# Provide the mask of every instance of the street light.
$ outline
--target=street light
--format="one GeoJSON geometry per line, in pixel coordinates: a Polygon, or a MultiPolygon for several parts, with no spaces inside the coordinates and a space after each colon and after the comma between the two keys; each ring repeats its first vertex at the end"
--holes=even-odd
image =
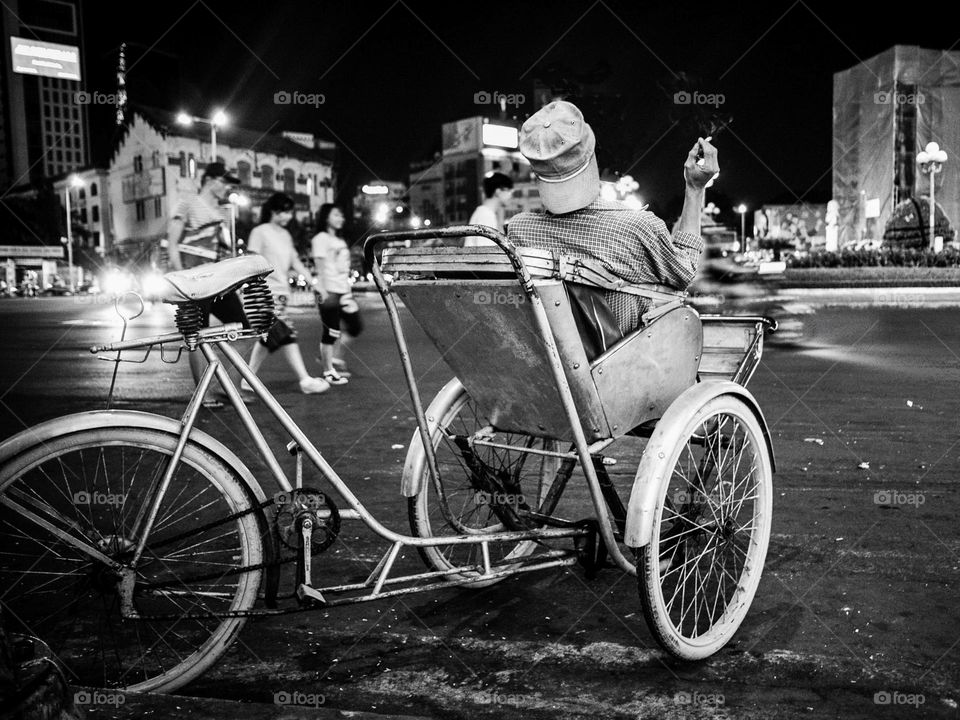
{"type": "Polygon", "coordinates": [[[182,111],[177,115],[176,119],[177,123],[186,126],[190,126],[195,122],[202,122],[210,125],[211,135],[211,161],[216,163],[217,153],[217,144],[216,131],[217,127],[223,127],[227,125],[229,120],[223,110],[217,110],[211,118],[207,118],[190,115],[182,111]]]}
{"type": "Polygon", "coordinates": [[[70,175],[64,189],[66,217],[66,227],[67,233],[66,242],[68,257],[68,266],[69,284],[71,292],[75,292],[72,240],[72,215],[70,199],[70,194],[71,188],[77,188],[82,187],[86,184],[83,179],[76,175],[70,175]]]}
{"type": "Polygon", "coordinates": [[[230,233],[232,252],[233,257],[238,256],[238,242],[236,232],[236,223],[238,208],[243,207],[248,207],[250,204],[250,198],[243,194],[235,192],[229,194],[228,198],[230,211],[230,233]]]}
{"type": "Polygon", "coordinates": [[[920,167],[922,172],[929,173],[930,190],[929,221],[929,249],[935,249],[935,175],[941,171],[943,165],[948,159],[947,153],[939,148],[938,143],[932,141],[926,145],[925,150],[917,154],[916,160],[920,167]]]}
{"type": "Polygon", "coordinates": [[[746,205],[741,203],[735,209],[741,216],[741,245],[740,252],[746,252],[745,224],[745,214],[748,209],[746,205]]]}

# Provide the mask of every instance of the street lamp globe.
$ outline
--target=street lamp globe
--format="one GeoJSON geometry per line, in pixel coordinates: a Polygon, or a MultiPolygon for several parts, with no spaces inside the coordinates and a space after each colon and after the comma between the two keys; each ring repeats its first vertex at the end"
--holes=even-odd
{"type": "Polygon", "coordinates": [[[217,110],[213,115],[211,119],[212,124],[220,127],[224,127],[228,124],[229,120],[227,116],[223,110],[217,110]]]}
{"type": "Polygon", "coordinates": [[[181,111],[177,114],[176,119],[177,123],[185,126],[189,126],[193,124],[193,117],[186,113],[181,111]]]}

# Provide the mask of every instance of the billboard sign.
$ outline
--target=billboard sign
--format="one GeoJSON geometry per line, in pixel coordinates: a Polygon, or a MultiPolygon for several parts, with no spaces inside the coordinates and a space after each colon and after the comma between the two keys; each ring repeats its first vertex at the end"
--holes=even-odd
{"type": "Polygon", "coordinates": [[[81,80],[79,48],[75,46],[40,41],[16,37],[10,37],[12,65],[14,72],[77,81],[81,80]]]}

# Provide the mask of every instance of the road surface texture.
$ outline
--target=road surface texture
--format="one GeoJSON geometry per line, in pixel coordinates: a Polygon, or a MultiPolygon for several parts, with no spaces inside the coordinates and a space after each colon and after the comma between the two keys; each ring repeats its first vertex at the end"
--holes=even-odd
{"type": "MultiPolygon", "coordinates": [[[[960,327],[955,310],[885,307],[824,308],[809,320],[813,336],[798,347],[770,347],[750,386],[770,425],[777,457],[773,530],[765,571],[751,610],[732,643],[705,663],[685,664],[669,660],[646,629],[635,579],[608,568],[589,581],[579,567],[522,576],[482,589],[457,588],[250,622],[219,664],[170,699],[129,697],[124,705],[87,705],[88,717],[343,717],[339,711],[436,718],[604,718],[957,717],[960,689],[960,499],[957,489],[960,448],[960,327]]],[[[261,376],[367,506],[391,528],[407,531],[406,502],[399,493],[399,476],[415,424],[386,317],[375,294],[362,299],[368,329],[353,347],[351,382],[322,395],[304,396],[279,358],[269,358],[261,376]]],[[[0,437],[62,413],[105,407],[113,365],[90,356],[86,346],[119,338],[119,324],[111,306],[85,298],[0,301],[0,437]]],[[[192,388],[186,363],[164,364],[156,352],[142,364],[121,364],[113,406],[179,416],[192,388]]],[[[345,521],[339,542],[315,561],[320,571],[352,580],[365,578],[387,547],[356,521],[345,521]]],[[[228,409],[202,411],[199,426],[228,442],[254,469],[269,494],[274,491],[228,409]]],[[[408,316],[412,354],[428,400],[451,374],[408,316]]],[[[311,307],[293,316],[309,366],[317,370],[318,319],[311,307]]],[[[129,326],[128,338],[169,331],[170,308],[155,305],[129,326]]],[[[410,552],[400,564],[415,571],[420,559],[410,552]]],[[[269,429],[266,436],[280,449],[285,440],[269,429]]],[[[318,476],[308,469],[307,486],[318,476]]]]}

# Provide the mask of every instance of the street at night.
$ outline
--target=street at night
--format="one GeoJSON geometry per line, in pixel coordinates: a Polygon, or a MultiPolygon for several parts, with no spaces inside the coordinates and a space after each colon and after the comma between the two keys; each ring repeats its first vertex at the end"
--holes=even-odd
{"type": "MultiPolygon", "coordinates": [[[[635,580],[609,568],[589,582],[579,567],[524,576],[484,589],[461,588],[249,622],[228,654],[207,673],[180,691],[185,696],[271,704],[277,692],[324,699],[322,708],[422,717],[793,717],[953,717],[960,670],[956,661],[958,607],[955,598],[960,552],[955,533],[958,397],[944,390],[960,380],[960,336],[950,310],[888,307],[828,308],[817,312],[815,336],[799,347],[769,347],[750,385],[770,424],[777,461],[772,538],[759,590],[745,622],[728,648],[704,663],[678,664],[657,648],[643,622],[635,580]],[[914,701],[913,705],[886,708],[874,702],[880,692],[914,701]]],[[[351,383],[318,396],[300,396],[278,363],[265,366],[264,380],[370,509],[396,530],[406,530],[406,502],[399,492],[399,472],[415,425],[381,300],[373,293],[361,297],[369,332],[356,343],[351,383]]],[[[67,299],[10,300],[0,304],[0,318],[8,339],[2,351],[3,435],[60,414],[104,407],[113,365],[90,356],[86,347],[120,337],[112,306],[67,299]]],[[[146,363],[121,365],[113,406],[179,416],[191,390],[185,362],[165,366],[155,354],[146,363]]],[[[346,520],[339,543],[314,561],[355,577],[366,576],[384,549],[358,522],[346,520]]],[[[269,493],[271,483],[237,435],[231,409],[203,410],[198,423],[246,459],[269,493]]],[[[429,397],[446,381],[450,372],[412,322],[407,322],[424,394],[429,397]]],[[[129,326],[128,337],[158,334],[169,328],[170,308],[157,304],[129,326]]],[[[319,323],[311,306],[294,317],[306,353],[315,346],[319,323]]],[[[88,708],[89,717],[110,717],[117,708],[88,708]]],[[[282,439],[264,425],[275,447],[282,439]]]]}

